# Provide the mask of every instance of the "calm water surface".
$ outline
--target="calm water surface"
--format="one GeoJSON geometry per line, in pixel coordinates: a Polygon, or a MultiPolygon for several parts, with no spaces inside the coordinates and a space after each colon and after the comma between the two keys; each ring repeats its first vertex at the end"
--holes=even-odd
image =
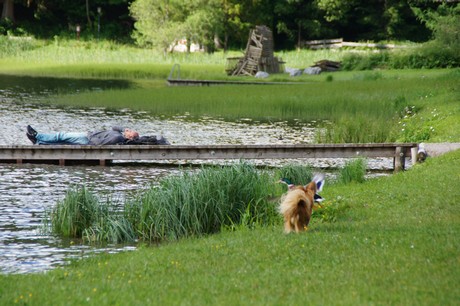
{"type": "MultiPolygon", "coordinates": [[[[116,125],[134,128],[142,135],[163,135],[173,144],[189,145],[200,144],[288,144],[311,143],[316,129],[306,124],[288,124],[284,122],[261,123],[243,119],[238,122],[226,122],[210,118],[201,118],[193,120],[185,114],[173,117],[167,117],[129,110],[111,111],[102,108],[84,109],[54,107],[43,103],[47,96],[59,92],[78,92],[82,90],[103,90],[107,88],[128,88],[131,84],[121,81],[88,81],[6,77],[0,75],[0,122],[1,128],[0,145],[20,145],[31,144],[25,134],[27,125],[30,124],[39,131],[82,131],[106,129],[116,125]]],[[[73,259],[81,258],[97,252],[117,252],[123,250],[133,250],[135,246],[110,245],[103,247],[93,247],[41,233],[41,223],[46,212],[58,201],[63,199],[67,190],[72,186],[86,185],[100,196],[122,201],[159,180],[163,176],[178,173],[177,161],[170,161],[174,165],[158,164],[130,166],[122,165],[107,167],[73,166],[63,167],[51,165],[22,165],[0,164],[0,273],[28,273],[45,271],[64,264],[73,259]]],[[[392,163],[388,161],[377,161],[378,167],[390,168],[392,163]]],[[[331,161],[317,161],[317,166],[328,166],[331,161]]],[[[260,164],[276,163],[278,161],[253,161],[260,164]]]]}

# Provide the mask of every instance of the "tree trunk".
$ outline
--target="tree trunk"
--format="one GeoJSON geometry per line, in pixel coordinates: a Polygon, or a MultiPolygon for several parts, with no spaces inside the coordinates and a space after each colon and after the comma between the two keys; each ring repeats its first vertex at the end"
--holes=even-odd
{"type": "Polygon", "coordinates": [[[224,48],[223,43],[217,33],[215,33],[214,36],[214,46],[216,50],[221,49],[223,49],[224,48]]]}
{"type": "Polygon", "coordinates": [[[86,11],[88,26],[89,29],[92,29],[92,23],[89,12],[89,0],[86,0],[86,11]]]}
{"type": "Polygon", "coordinates": [[[14,22],[15,21],[14,14],[14,5],[13,0],[3,0],[3,7],[1,17],[1,19],[8,19],[14,22]]]}
{"type": "Polygon", "coordinates": [[[300,50],[301,48],[301,25],[299,20],[298,25],[298,35],[297,50],[300,50]]]}

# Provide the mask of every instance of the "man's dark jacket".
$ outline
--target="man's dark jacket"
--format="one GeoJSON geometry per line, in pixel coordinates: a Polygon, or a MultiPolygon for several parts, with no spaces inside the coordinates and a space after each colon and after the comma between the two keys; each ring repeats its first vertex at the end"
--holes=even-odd
{"type": "Polygon", "coordinates": [[[114,145],[118,144],[135,145],[170,145],[169,141],[165,138],[161,136],[160,137],[152,136],[142,136],[132,140],[126,139],[123,135],[124,128],[115,126],[117,127],[112,127],[112,130],[99,131],[95,132],[88,132],[89,145],[114,145]]]}
{"type": "Polygon", "coordinates": [[[120,127],[112,127],[112,130],[106,130],[102,131],[90,132],[88,134],[89,144],[92,145],[107,145],[124,144],[127,140],[123,135],[124,128],[120,127]]]}

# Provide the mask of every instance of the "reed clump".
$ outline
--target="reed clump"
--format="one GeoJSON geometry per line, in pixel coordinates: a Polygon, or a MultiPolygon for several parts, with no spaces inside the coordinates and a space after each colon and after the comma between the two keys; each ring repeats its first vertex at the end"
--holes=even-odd
{"type": "Polygon", "coordinates": [[[148,241],[171,240],[189,236],[198,236],[218,232],[222,227],[240,223],[246,209],[250,207],[249,214],[260,223],[269,223],[273,215],[273,208],[265,202],[269,196],[272,183],[267,174],[259,172],[254,166],[247,164],[241,164],[236,166],[212,168],[204,168],[196,174],[184,173],[180,176],[169,177],[160,182],[160,187],[148,189],[146,193],[139,196],[135,203],[129,203],[129,214],[136,217],[131,219],[141,238],[148,241]]]}
{"type": "Polygon", "coordinates": [[[339,170],[338,181],[343,184],[347,184],[353,182],[361,183],[365,181],[365,177],[367,165],[366,159],[362,158],[356,158],[356,159],[346,162],[345,166],[339,170]]]}
{"type": "Polygon", "coordinates": [[[66,194],[65,198],[61,201],[58,201],[56,206],[52,209],[51,216],[51,226],[54,232],[60,233],[63,237],[69,237],[73,238],[82,236],[83,232],[95,222],[101,214],[102,210],[97,197],[85,187],[80,188],[76,187],[72,187],[66,194]]]}
{"type": "Polygon", "coordinates": [[[103,202],[91,191],[84,187],[73,187],[67,191],[65,198],[61,201],[58,201],[56,205],[52,210],[50,214],[50,223],[46,225],[51,227],[52,232],[59,234],[64,237],[71,238],[80,238],[92,242],[98,242],[102,241],[115,243],[125,241],[134,241],[136,238],[135,233],[131,225],[127,223],[124,214],[114,202],[108,200],[103,202]]]}
{"type": "Polygon", "coordinates": [[[144,191],[132,200],[125,202],[122,209],[109,201],[102,202],[84,187],[71,189],[63,200],[57,203],[50,216],[52,232],[68,237],[82,238],[89,241],[100,241],[117,242],[141,240],[155,242],[167,240],[176,240],[183,237],[198,236],[218,232],[224,227],[233,226],[237,224],[246,223],[248,219],[258,224],[268,224],[277,220],[276,207],[267,201],[273,197],[274,181],[267,172],[257,170],[252,164],[240,164],[228,167],[203,168],[198,173],[184,172],[179,176],[171,176],[160,181],[159,186],[153,186],[144,191]]]}

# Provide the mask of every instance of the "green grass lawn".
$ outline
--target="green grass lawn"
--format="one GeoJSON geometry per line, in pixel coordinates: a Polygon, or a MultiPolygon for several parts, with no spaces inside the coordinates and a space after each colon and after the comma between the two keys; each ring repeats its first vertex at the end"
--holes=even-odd
{"type": "Polygon", "coordinates": [[[323,195],[330,201],[336,201],[346,206],[335,222],[323,222],[315,218],[306,233],[284,235],[281,222],[276,226],[259,227],[253,230],[242,228],[197,239],[190,238],[157,246],[145,246],[135,251],[112,255],[98,255],[46,273],[23,275],[0,275],[0,303],[6,305],[143,305],[147,304],[184,305],[293,305],[306,304],[319,305],[457,305],[460,298],[460,207],[458,203],[460,196],[460,150],[437,158],[430,159],[408,171],[358,184],[326,186],[323,195]]]}

